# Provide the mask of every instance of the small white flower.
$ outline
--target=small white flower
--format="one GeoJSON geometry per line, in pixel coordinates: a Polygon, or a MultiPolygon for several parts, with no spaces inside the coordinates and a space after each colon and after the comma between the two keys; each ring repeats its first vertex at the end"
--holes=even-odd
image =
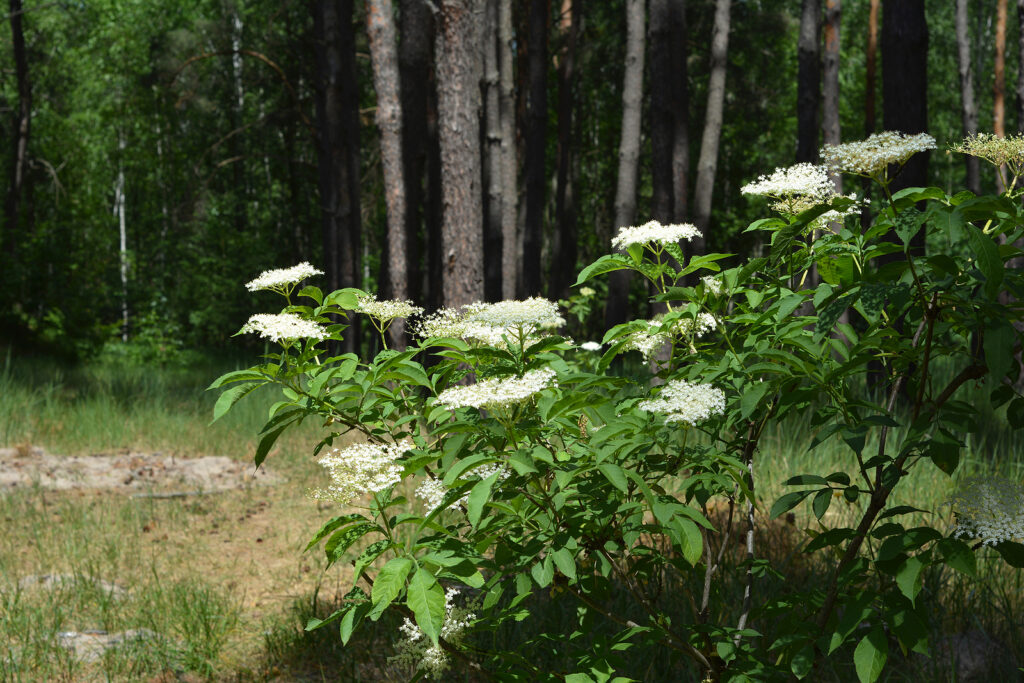
{"type": "Polygon", "coordinates": [[[594,352],[600,351],[602,349],[602,345],[600,343],[592,341],[587,341],[580,345],[580,348],[587,351],[594,352]]]}
{"type": "Polygon", "coordinates": [[[635,331],[628,336],[622,350],[638,350],[649,361],[657,350],[663,346],[672,342],[673,336],[686,337],[693,339],[700,338],[717,327],[718,320],[710,313],[702,312],[695,318],[681,318],[666,329],[659,320],[646,321],[649,328],[635,331]]]}
{"type": "Polygon", "coordinates": [[[724,290],[722,282],[719,278],[712,276],[705,276],[700,279],[708,292],[715,296],[721,296],[724,290]]]}
{"type": "Polygon", "coordinates": [[[313,267],[306,261],[290,268],[269,270],[262,273],[258,277],[246,284],[246,288],[250,291],[267,290],[277,291],[283,293],[289,293],[293,286],[302,280],[315,275],[323,274],[323,272],[313,267]]]}
{"type": "Polygon", "coordinates": [[[556,328],[565,324],[565,319],[560,315],[556,304],[544,298],[535,297],[523,301],[509,300],[491,304],[478,302],[465,306],[460,309],[443,308],[420,320],[414,331],[419,338],[446,337],[458,338],[470,343],[499,348],[506,347],[505,337],[514,342],[528,343],[556,328]]]}
{"type": "Polygon", "coordinates": [[[1024,485],[999,477],[972,477],[961,482],[948,504],[952,507],[957,519],[956,537],[977,538],[987,545],[1024,538],[1024,485]]]}
{"type": "MultiPolygon", "coordinates": [[[[435,510],[442,502],[449,490],[439,478],[426,478],[415,490],[416,495],[423,499],[428,509],[435,510]]],[[[486,479],[496,472],[500,472],[500,481],[508,478],[510,473],[502,463],[492,463],[477,467],[466,473],[482,480],[486,479]]],[[[464,505],[468,499],[468,493],[452,503],[447,508],[454,510],[459,509],[460,505],[464,505]]]]}
{"type": "Polygon", "coordinates": [[[540,391],[552,386],[556,373],[549,367],[526,372],[522,377],[495,378],[484,380],[468,386],[453,386],[441,392],[437,397],[437,402],[452,410],[464,407],[474,407],[480,409],[492,409],[506,407],[521,403],[540,391]]]}
{"type": "Polygon", "coordinates": [[[684,239],[688,241],[701,236],[700,232],[693,224],[676,224],[664,225],[655,220],[639,226],[632,226],[622,227],[616,237],[612,239],[611,245],[617,249],[625,249],[632,244],[641,244],[656,243],[664,245],[677,242],[684,239]]]}
{"type": "Polygon", "coordinates": [[[275,342],[286,340],[308,339],[323,340],[329,335],[322,326],[315,322],[307,320],[293,313],[282,313],[280,314],[256,314],[250,317],[247,323],[241,328],[241,332],[248,333],[256,333],[263,337],[275,342]]]}
{"type": "Polygon", "coordinates": [[[725,396],[723,391],[708,384],[693,384],[685,380],[672,380],[663,386],[657,398],[642,401],[637,404],[638,409],[650,412],[665,413],[665,423],[683,422],[692,426],[715,415],[723,415],[725,408],[725,396]]]}
{"type": "MultiPolygon", "coordinates": [[[[396,654],[389,658],[389,662],[412,671],[423,671],[425,676],[437,680],[442,680],[445,673],[450,667],[448,655],[439,645],[434,646],[418,626],[411,620],[406,617],[400,631],[403,637],[395,645],[396,654]]],[[[440,638],[454,646],[460,645],[476,617],[471,604],[461,608],[455,605],[455,597],[460,593],[457,588],[447,588],[445,592],[445,618],[439,634],[440,638]]]]}
{"type": "Polygon", "coordinates": [[[584,297],[590,297],[595,295],[597,291],[592,288],[584,286],[579,289],[579,294],[584,297]]]}
{"type": "Polygon", "coordinates": [[[395,444],[354,444],[343,449],[333,448],[320,459],[320,464],[326,468],[331,479],[331,483],[327,489],[320,489],[313,492],[313,498],[347,504],[365,492],[380,492],[402,480],[403,467],[396,462],[404,453],[413,447],[409,440],[395,444]]]}
{"type": "Polygon", "coordinates": [[[789,167],[778,168],[770,175],[761,175],[757,181],[745,185],[740,191],[744,194],[760,195],[778,199],[795,196],[817,198],[826,201],[834,194],[834,185],[825,168],[808,163],[800,163],[789,167]]]}

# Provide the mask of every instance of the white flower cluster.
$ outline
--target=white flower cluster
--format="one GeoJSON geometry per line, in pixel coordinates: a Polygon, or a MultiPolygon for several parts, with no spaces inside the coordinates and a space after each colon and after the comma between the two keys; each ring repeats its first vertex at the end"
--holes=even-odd
{"type": "Polygon", "coordinates": [[[684,239],[688,241],[701,236],[700,232],[693,224],[677,224],[663,225],[655,219],[642,225],[622,227],[617,236],[612,239],[612,247],[618,249],[624,249],[633,244],[644,244],[651,243],[668,244],[677,242],[684,239]]]}
{"type": "Polygon", "coordinates": [[[554,383],[556,372],[548,367],[527,372],[522,377],[491,378],[466,386],[454,386],[444,390],[437,397],[437,402],[452,410],[464,407],[474,407],[480,409],[493,409],[519,404],[554,383]]]}
{"type": "Polygon", "coordinates": [[[369,295],[357,297],[357,311],[377,319],[383,323],[388,322],[396,318],[406,318],[423,313],[424,308],[414,305],[410,300],[377,300],[376,295],[370,294],[369,295]]]}
{"type": "Polygon", "coordinates": [[[708,292],[715,296],[721,296],[725,290],[722,282],[719,278],[712,276],[704,276],[700,279],[708,292]]]}
{"type": "Polygon", "coordinates": [[[599,352],[602,348],[602,344],[592,341],[588,341],[581,344],[580,347],[581,349],[592,352],[599,352]]]}
{"type": "Polygon", "coordinates": [[[326,468],[331,479],[331,483],[327,489],[319,489],[313,492],[313,498],[347,504],[360,495],[369,492],[380,492],[402,480],[403,467],[396,462],[404,453],[413,447],[409,440],[394,444],[355,444],[342,449],[334,448],[320,459],[320,464],[326,468]]]}
{"type": "Polygon", "coordinates": [[[884,174],[889,165],[902,165],[915,154],[936,148],[935,138],[926,133],[913,134],[909,135],[901,132],[886,131],[871,135],[865,140],[834,145],[826,145],[821,151],[822,158],[830,167],[850,173],[869,177],[884,174]]]}
{"type": "Polygon", "coordinates": [[[659,320],[646,321],[649,329],[632,332],[627,338],[622,348],[624,351],[634,350],[638,351],[649,361],[658,349],[671,342],[674,335],[692,338],[700,338],[717,327],[718,320],[711,314],[702,312],[695,318],[685,318],[677,320],[669,329],[665,329],[659,320]]]}
{"type": "Polygon", "coordinates": [[[323,340],[329,335],[322,326],[315,322],[307,320],[293,313],[282,313],[280,314],[258,314],[252,315],[240,331],[244,333],[256,333],[263,337],[275,342],[286,340],[308,339],[323,340]]]}
{"type": "Polygon", "coordinates": [[[291,287],[305,278],[324,273],[307,263],[306,261],[290,268],[269,270],[262,273],[256,278],[245,285],[249,291],[268,290],[285,293],[290,292],[291,287]]]}
{"type": "Polygon", "coordinates": [[[684,422],[692,426],[715,415],[723,414],[725,410],[725,396],[723,391],[708,384],[693,384],[684,380],[673,380],[665,384],[657,398],[641,401],[637,405],[641,410],[666,414],[665,423],[684,422]]]}
{"type": "Polygon", "coordinates": [[[818,198],[820,204],[828,201],[834,194],[834,185],[825,168],[808,163],[801,163],[785,168],[778,168],[770,175],[761,175],[757,181],[748,184],[741,188],[741,193],[771,197],[777,199],[796,197],[818,198]]]}
{"type": "Polygon", "coordinates": [[[1014,176],[1019,176],[1024,170],[1024,135],[1013,135],[1006,137],[998,137],[992,134],[984,133],[979,133],[951,146],[952,151],[978,157],[998,167],[1005,164],[1009,166],[1014,176]]]}
{"type": "Polygon", "coordinates": [[[566,321],[559,313],[557,304],[545,298],[534,297],[526,300],[508,300],[490,304],[477,302],[458,309],[444,308],[421,320],[416,326],[415,333],[424,340],[433,337],[450,337],[462,339],[471,343],[500,348],[504,347],[506,343],[503,336],[516,341],[520,339],[531,340],[538,335],[564,325],[566,321]]]}
{"type": "MultiPolygon", "coordinates": [[[[442,502],[449,490],[439,478],[427,478],[416,488],[415,492],[425,503],[430,510],[436,509],[442,502]]],[[[492,463],[473,469],[471,474],[482,480],[486,479],[496,472],[502,472],[498,480],[506,480],[510,474],[506,466],[500,463],[492,463]]],[[[455,510],[466,503],[469,493],[451,503],[447,508],[455,510]]]]}
{"type": "MultiPolygon", "coordinates": [[[[423,671],[425,676],[437,680],[443,680],[443,675],[450,667],[448,655],[439,645],[435,646],[412,620],[406,618],[400,629],[403,638],[396,643],[395,648],[396,654],[389,658],[389,662],[412,671],[423,671]]],[[[457,588],[446,588],[445,618],[440,631],[440,638],[457,647],[465,637],[466,632],[477,617],[470,606],[462,607],[455,606],[455,597],[460,593],[457,588]]]]}
{"type": "Polygon", "coordinates": [[[997,477],[971,477],[962,482],[948,504],[952,506],[957,519],[956,537],[976,538],[988,545],[1024,538],[1024,488],[1021,484],[997,477]]]}

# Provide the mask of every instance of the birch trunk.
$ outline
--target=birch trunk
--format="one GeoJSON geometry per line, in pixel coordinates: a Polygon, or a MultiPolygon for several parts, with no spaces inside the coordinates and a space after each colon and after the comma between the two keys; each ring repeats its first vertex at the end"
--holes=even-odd
{"type": "Polygon", "coordinates": [[[693,248],[697,254],[705,250],[710,218],[723,116],[730,20],[731,0],[716,0],[714,25],[711,48],[710,71],[705,120],[700,153],[698,161],[695,194],[695,223],[704,236],[693,241],[693,248]]]}
{"type": "Polygon", "coordinates": [[[125,344],[128,340],[129,320],[128,293],[128,260],[125,203],[125,177],[122,158],[125,150],[125,143],[123,135],[119,133],[118,140],[119,159],[118,164],[118,171],[114,189],[114,200],[113,213],[118,222],[119,232],[119,267],[121,286],[122,340],[125,344]]]}
{"type": "Polygon", "coordinates": [[[13,54],[18,97],[16,113],[14,117],[12,143],[13,155],[5,207],[6,224],[8,233],[6,237],[0,232],[0,240],[6,239],[6,248],[12,259],[16,254],[23,189],[27,164],[28,146],[30,134],[32,105],[32,87],[29,79],[27,59],[22,20],[23,11],[21,0],[10,0],[9,4],[13,54]]]}
{"type": "MultiPolygon", "coordinates": [[[[964,136],[971,136],[978,132],[978,111],[975,99],[972,64],[967,0],[956,0],[955,26],[958,54],[958,68],[961,97],[961,115],[964,136]]],[[[979,158],[969,155],[964,155],[967,178],[967,188],[976,194],[980,194],[979,158]]],[[[1023,4],[1024,0],[1017,0],[1023,4]]]]}
{"type": "MultiPolygon", "coordinates": [[[[618,178],[614,206],[614,233],[635,220],[637,182],[641,127],[641,104],[644,62],[644,0],[626,0],[626,25],[627,29],[626,52],[623,92],[623,114],[620,140],[618,178]]],[[[609,328],[626,320],[629,315],[628,307],[629,271],[622,270],[611,273],[605,314],[606,324],[609,328]]]]}

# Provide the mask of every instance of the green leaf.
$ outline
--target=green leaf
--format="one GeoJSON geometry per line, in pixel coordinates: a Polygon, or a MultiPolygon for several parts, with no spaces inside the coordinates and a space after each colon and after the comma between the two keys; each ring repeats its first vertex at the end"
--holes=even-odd
{"type": "Polygon", "coordinates": [[[321,540],[340,528],[361,520],[366,521],[366,518],[361,513],[351,513],[333,518],[324,524],[305,548],[305,552],[309,550],[319,543],[321,540]]]}
{"type": "Polygon", "coordinates": [[[675,527],[679,533],[680,544],[682,553],[687,562],[692,566],[696,566],[699,562],[704,552],[703,538],[696,523],[688,519],[684,519],[676,517],[673,521],[675,527]]]}
{"type": "Polygon", "coordinates": [[[224,374],[219,377],[210,384],[207,390],[215,389],[230,383],[246,380],[259,380],[266,381],[267,377],[263,373],[251,368],[249,369],[233,371],[224,374]]]}
{"type": "Polygon", "coordinates": [[[476,483],[473,487],[469,495],[467,502],[467,516],[472,526],[476,528],[482,516],[484,507],[490,498],[492,488],[495,482],[502,472],[496,471],[488,477],[476,483]]]}
{"type": "Polygon", "coordinates": [[[376,530],[376,525],[369,523],[365,523],[343,528],[332,535],[325,545],[325,552],[329,566],[341,558],[351,545],[371,531],[376,530]]]}
{"type": "Polygon", "coordinates": [[[355,629],[372,608],[372,605],[368,602],[364,602],[356,605],[345,614],[339,626],[339,634],[343,645],[347,645],[355,629]]]}
{"type": "Polygon", "coordinates": [[[620,254],[606,254],[593,263],[586,267],[580,272],[576,282],[573,286],[578,286],[592,278],[610,272],[623,269],[628,269],[635,270],[632,260],[625,256],[620,254]]]}
{"type": "Polygon", "coordinates": [[[922,581],[921,574],[925,564],[915,556],[906,559],[901,566],[896,575],[896,581],[901,593],[913,603],[915,602],[916,598],[922,587],[922,581]]]}
{"type": "Polygon", "coordinates": [[[213,413],[213,418],[209,424],[212,424],[229,411],[237,402],[260,386],[266,383],[264,380],[260,382],[246,382],[235,386],[222,392],[215,405],[213,413]]]}
{"type": "Polygon", "coordinates": [[[554,563],[558,570],[572,582],[576,582],[577,578],[577,573],[575,560],[572,551],[563,547],[552,553],[554,563]]]}
{"type": "Polygon", "coordinates": [[[803,679],[811,670],[814,660],[814,648],[808,644],[796,653],[790,663],[791,671],[797,679],[803,679]]]}
{"type": "Polygon", "coordinates": [[[335,305],[346,310],[352,310],[358,308],[358,299],[367,295],[364,291],[354,288],[343,288],[330,293],[326,297],[324,301],[325,306],[335,305]]]}
{"type": "Polygon", "coordinates": [[[1004,276],[1004,268],[999,253],[998,247],[992,238],[984,233],[978,228],[972,224],[965,224],[968,237],[968,243],[975,256],[978,267],[986,279],[985,288],[986,295],[992,300],[996,297],[1004,276]]]}
{"type": "Polygon", "coordinates": [[[831,503],[833,496],[833,491],[829,488],[821,490],[816,494],[812,503],[812,509],[817,519],[820,521],[827,511],[831,503]]]}
{"type": "Polygon", "coordinates": [[[554,575],[554,568],[551,554],[549,554],[541,561],[535,563],[531,568],[531,574],[539,587],[544,588],[550,584],[554,575]]]}
{"type": "Polygon", "coordinates": [[[372,543],[363,550],[353,564],[354,570],[354,576],[353,581],[357,581],[368,566],[374,562],[380,555],[390,549],[398,546],[385,538],[372,543]]]}
{"type": "Polygon", "coordinates": [[[1004,541],[995,546],[997,551],[1010,566],[1017,568],[1024,568],[1024,545],[1016,542],[1004,541]]]}
{"type": "Polygon", "coordinates": [[[304,287],[298,292],[298,296],[308,297],[314,299],[318,305],[322,305],[323,301],[323,294],[319,287],[309,285],[304,287]]]}
{"type": "Polygon", "coordinates": [[[746,420],[762,402],[771,387],[770,382],[753,382],[743,394],[740,401],[741,413],[742,419],[746,420]]]}
{"type": "Polygon", "coordinates": [[[1020,397],[1016,397],[1008,404],[1006,412],[1007,420],[1013,429],[1019,429],[1024,427],[1024,398],[1020,397]]]}
{"type": "Polygon", "coordinates": [[[909,650],[917,653],[928,655],[928,638],[929,628],[925,621],[913,610],[906,609],[895,612],[889,622],[893,631],[896,635],[901,648],[905,655],[909,650]]]}
{"type": "Polygon", "coordinates": [[[854,663],[860,683],[873,683],[880,675],[886,663],[888,651],[888,644],[885,634],[880,626],[875,626],[860,642],[854,651],[854,663]]]}
{"type": "Polygon", "coordinates": [[[815,492],[812,490],[803,491],[788,493],[779,498],[773,505],[770,512],[770,519],[776,518],[795,507],[805,498],[815,492]]]}
{"type": "Polygon", "coordinates": [[[262,436],[256,450],[254,457],[254,463],[257,468],[263,463],[274,444],[279,437],[293,422],[289,421],[266,433],[262,436]]]}
{"type": "Polygon", "coordinates": [[[371,593],[373,608],[370,614],[371,619],[376,621],[383,612],[397,597],[404,587],[406,578],[413,566],[413,562],[410,558],[400,557],[391,559],[380,571],[375,578],[371,593]]]}
{"type": "Polygon", "coordinates": [[[597,466],[598,468],[608,481],[618,489],[624,493],[628,492],[627,478],[621,467],[609,462],[603,462],[597,466]]]}
{"type": "Polygon", "coordinates": [[[941,538],[936,545],[946,565],[970,577],[976,577],[976,557],[970,546],[962,540],[954,538],[941,538]]]}
{"type": "Polygon", "coordinates": [[[420,566],[409,583],[406,602],[414,614],[416,623],[436,647],[445,616],[445,594],[442,587],[431,573],[420,566]]]}

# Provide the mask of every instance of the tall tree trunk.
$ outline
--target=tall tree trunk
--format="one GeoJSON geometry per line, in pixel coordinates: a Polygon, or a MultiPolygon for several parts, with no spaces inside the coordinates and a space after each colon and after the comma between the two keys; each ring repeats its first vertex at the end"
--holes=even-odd
{"type": "Polygon", "coordinates": [[[521,296],[533,296],[541,293],[541,262],[543,223],[545,199],[545,165],[547,129],[547,86],[548,0],[529,0],[529,10],[527,44],[529,68],[529,85],[526,120],[526,138],[524,168],[524,182],[526,194],[526,211],[523,242],[522,288],[521,296]]]}
{"type": "Polygon", "coordinates": [[[125,144],[123,133],[119,132],[118,137],[118,171],[114,189],[114,199],[113,214],[118,223],[119,233],[119,270],[121,286],[122,341],[127,343],[129,334],[128,278],[128,260],[125,197],[125,177],[123,163],[125,144]]]}
{"type": "Polygon", "coordinates": [[[710,71],[704,129],[698,163],[694,202],[695,206],[695,224],[704,236],[693,240],[694,251],[699,253],[705,250],[710,219],[714,184],[717,167],[719,143],[722,129],[730,19],[731,0],[716,0],[714,26],[711,46],[710,71]]]}
{"type": "MultiPolygon", "coordinates": [[[[978,132],[978,109],[975,101],[968,14],[968,0],[956,0],[955,25],[958,53],[958,67],[961,97],[961,113],[964,136],[970,136],[978,132]]],[[[971,155],[964,155],[967,178],[966,184],[968,189],[976,194],[980,194],[979,159],[971,155]]]]}
{"type": "Polygon", "coordinates": [[[502,194],[502,130],[501,125],[499,56],[501,49],[498,35],[499,9],[499,0],[486,0],[484,28],[484,75],[483,79],[484,95],[484,126],[482,137],[484,183],[484,284],[485,296],[488,301],[494,301],[502,298],[503,234],[502,227],[502,212],[504,201],[502,194]]]}
{"type": "MultiPolygon", "coordinates": [[[[391,0],[366,0],[367,32],[371,54],[377,103],[376,119],[380,134],[381,154],[387,213],[387,255],[390,297],[401,301],[408,298],[406,255],[408,251],[406,240],[406,199],[402,160],[402,116],[400,98],[400,77],[398,63],[396,33],[391,0]]],[[[394,320],[389,330],[392,348],[405,348],[404,319],[394,320]]]]}
{"type": "Polygon", "coordinates": [[[670,65],[676,75],[671,88],[672,107],[674,114],[673,153],[673,221],[677,223],[686,222],[689,218],[690,151],[689,136],[689,93],[687,59],[687,29],[685,0],[674,0],[670,6],[670,21],[673,39],[670,45],[670,65]]]}
{"type": "MultiPolygon", "coordinates": [[[[625,0],[627,34],[623,92],[623,114],[620,140],[618,178],[614,206],[614,226],[616,230],[632,223],[635,217],[638,168],[641,128],[641,104],[644,64],[644,0],[625,0]]],[[[628,307],[629,271],[621,270],[612,272],[609,281],[609,289],[605,313],[606,327],[611,327],[626,321],[629,315],[628,307]]]]}
{"type": "MultiPolygon", "coordinates": [[[[865,98],[864,105],[865,137],[869,136],[875,132],[876,124],[876,60],[878,49],[878,15],[880,0],[870,0],[868,23],[865,68],[865,98]]],[[[870,179],[863,178],[861,184],[864,201],[860,216],[862,228],[866,230],[870,227],[872,216],[870,208],[870,201],[872,188],[870,179]]]]}
{"type": "Polygon", "coordinates": [[[558,158],[555,207],[557,230],[549,281],[548,297],[555,300],[568,296],[577,259],[577,233],[573,167],[574,163],[574,101],[572,87],[575,76],[575,64],[577,37],[581,19],[583,0],[562,0],[559,26],[564,42],[559,58],[558,69],[558,158]]]}
{"type": "Polygon", "coordinates": [[[480,151],[479,144],[480,75],[479,42],[482,3],[477,0],[441,0],[437,35],[436,60],[439,111],[443,208],[442,240],[444,251],[443,287],[445,304],[449,306],[465,305],[483,299],[483,230],[480,151]]]}
{"type": "Polygon", "coordinates": [[[818,119],[821,94],[821,0],[803,0],[798,43],[797,125],[797,147],[796,162],[818,163],[819,133],[818,119]]]}
{"type": "MultiPolygon", "coordinates": [[[[358,235],[360,228],[358,177],[353,178],[353,172],[358,170],[358,149],[353,147],[358,131],[357,95],[355,87],[351,0],[318,0],[313,5],[317,80],[315,93],[318,129],[318,168],[325,275],[329,289],[355,286],[359,283],[358,254],[358,235]]],[[[358,319],[354,319],[342,347],[348,351],[355,350],[358,340],[358,319]]]]}
{"type": "Polygon", "coordinates": [[[23,10],[21,0],[9,0],[11,32],[18,100],[13,122],[12,161],[5,207],[5,222],[8,234],[6,237],[0,232],[0,240],[6,240],[6,249],[13,258],[16,254],[20,215],[27,160],[32,108],[32,87],[29,79],[27,58],[22,21],[23,10]]]}
{"type": "Polygon", "coordinates": [[[500,161],[502,208],[501,221],[502,243],[502,299],[513,299],[518,291],[519,259],[518,205],[517,180],[516,103],[514,65],[514,26],[511,2],[498,0],[498,35],[499,107],[501,138],[500,161]]]}
{"type": "MultiPolygon", "coordinates": [[[[1005,137],[1005,58],[1007,11],[1007,0],[997,0],[997,16],[995,34],[995,48],[993,94],[993,131],[996,137],[1005,137]]],[[[1003,187],[1002,179],[1006,175],[1004,166],[997,175],[997,187],[1004,192],[1007,188],[1003,187]]]]}
{"type": "Polygon", "coordinates": [[[1017,0],[1018,38],[1018,74],[1016,86],[1016,99],[1017,129],[1018,133],[1024,133],[1024,0],[1017,0]]]}
{"type": "MultiPolygon", "coordinates": [[[[400,27],[399,60],[402,106],[402,146],[406,199],[407,284],[410,298],[419,303],[427,302],[432,309],[441,304],[440,288],[440,258],[424,257],[424,245],[433,246],[430,236],[438,238],[440,231],[437,207],[439,153],[436,128],[436,98],[433,86],[433,60],[434,20],[432,11],[424,0],[407,0],[401,4],[399,16],[400,27]],[[424,278],[424,271],[429,271],[432,277],[424,278]]],[[[430,249],[430,256],[437,256],[441,251],[430,249]]]]}
{"type": "Polygon", "coordinates": [[[675,128],[675,114],[672,93],[674,81],[679,77],[674,72],[671,53],[674,27],[671,23],[671,0],[650,0],[648,27],[649,42],[650,96],[651,174],[652,189],[651,206],[651,217],[663,223],[671,223],[674,215],[673,147],[675,128]]]}
{"type": "MultiPolygon", "coordinates": [[[[882,56],[883,124],[886,130],[915,134],[927,131],[927,75],[928,31],[923,0],[902,0],[898,2],[884,2],[881,40],[882,56]]],[[[927,186],[929,153],[913,155],[891,185],[893,191],[914,186],[927,186]]],[[[913,249],[923,252],[923,231],[912,244],[913,249]]]]}
{"type": "MultiPolygon", "coordinates": [[[[839,77],[841,0],[826,0],[826,9],[824,32],[823,87],[823,140],[825,145],[838,145],[841,141],[839,109],[839,77]]],[[[833,173],[833,180],[837,194],[842,192],[842,182],[840,173],[833,173]]]]}
{"type": "MultiPolygon", "coordinates": [[[[238,5],[230,2],[228,9],[231,23],[230,32],[232,49],[231,62],[231,78],[234,98],[228,109],[229,123],[233,132],[241,130],[244,113],[243,61],[241,52],[243,24],[238,5]]],[[[235,161],[231,165],[232,176],[231,211],[234,228],[239,234],[245,234],[248,230],[248,199],[250,195],[246,171],[245,154],[242,136],[233,134],[229,141],[230,157],[235,161]]]]}

